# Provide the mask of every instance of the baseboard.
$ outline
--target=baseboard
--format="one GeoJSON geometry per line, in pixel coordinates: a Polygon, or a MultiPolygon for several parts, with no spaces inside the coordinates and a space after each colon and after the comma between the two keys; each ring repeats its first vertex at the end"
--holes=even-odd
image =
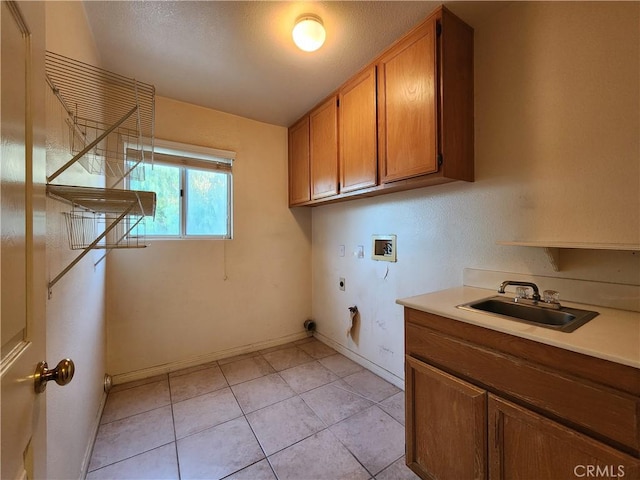
{"type": "Polygon", "coordinates": [[[84,479],[86,478],[92,455],[95,442],[100,424],[101,419],[106,402],[107,394],[103,393],[102,397],[94,423],[90,437],[89,436],[90,440],[85,451],[85,454],[82,463],[81,470],[79,478],[84,479]]]}
{"type": "Polygon", "coordinates": [[[315,332],[314,337],[337,351],[343,355],[379,376],[404,391],[404,379],[403,379],[352,351],[319,332],[315,332]]]}
{"type": "Polygon", "coordinates": [[[184,360],[169,363],[126,373],[112,375],[113,385],[125,383],[144,379],[203,364],[212,362],[226,358],[253,352],[277,346],[309,337],[306,331],[274,339],[234,348],[189,358],[184,360]]]}

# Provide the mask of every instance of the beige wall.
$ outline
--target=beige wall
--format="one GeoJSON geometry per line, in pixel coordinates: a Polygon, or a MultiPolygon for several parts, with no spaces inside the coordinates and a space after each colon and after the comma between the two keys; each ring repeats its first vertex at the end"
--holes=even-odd
{"type": "Polygon", "coordinates": [[[475,115],[476,183],[463,182],[315,208],[312,215],[313,316],[322,335],[401,384],[403,377],[403,312],[394,299],[460,285],[464,267],[635,284],[640,284],[640,256],[628,252],[568,251],[562,256],[562,271],[554,272],[541,249],[495,245],[498,240],[549,240],[573,242],[640,243],[640,66],[640,3],[512,2],[475,27],[475,115]],[[370,260],[371,234],[398,234],[398,263],[386,264],[370,260]],[[362,315],[355,342],[345,335],[349,306],[356,304],[362,315]],[[365,245],[366,259],[358,259],[350,254],[359,245],[365,245]],[[346,292],[338,290],[338,277],[346,277],[346,292]],[[346,245],[347,256],[338,257],[338,245],[346,245]]]}
{"type": "MultiPolygon", "coordinates": [[[[69,357],[76,363],[76,373],[72,382],[63,388],[54,385],[47,388],[47,479],[80,478],[86,468],[104,397],[103,386],[106,358],[106,339],[104,297],[105,275],[104,263],[94,270],[94,263],[99,252],[91,252],[55,285],[46,306],[47,338],[47,358],[50,366],[55,366],[60,359],[69,357]]],[[[81,2],[46,2],[46,49],[94,65],[99,65],[99,57],[85,17],[84,9],[81,2]]],[[[47,251],[48,279],[53,278],[81,252],[69,249],[62,212],[70,210],[67,206],[47,197],[47,251]]],[[[71,158],[67,146],[68,131],[64,122],[64,115],[59,103],[47,87],[46,119],[47,123],[47,174],[51,173],[71,158]]],[[[75,165],[57,179],[54,183],[100,186],[105,185],[101,176],[88,174],[81,166],[75,165]]]]}
{"type": "MultiPolygon", "coordinates": [[[[640,243],[639,84],[640,6],[636,3],[514,3],[505,7],[476,28],[476,182],[452,184],[307,210],[287,208],[286,129],[158,97],[155,130],[158,138],[237,151],[234,168],[235,238],[230,241],[154,241],[148,249],[112,252],[106,263],[107,362],[105,367],[104,261],[94,272],[95,255],[90,254],[57,285],[47,306],[48,337],[47,356],[50,363],[68,355],[78,363],[76,378],[68,387],[48,389],[49,478],[77,478],[101,402],[102,373],[142,375],[163,366],[184,365],[301,335],[303,322],[312,312],[321,334],[396,378],[402,379],[402,311],[394,299],[461,284],[463,267],[563,276],[638,284],[639,257],[625,252],[569,252],[563,259],[563,272],[553,272],[542,250],[496,246],[499,239],[640,243]],[[386,265],[369,260],[371,233],[398,234],[398,263],[386,265]],[[348,306],[357,304],[362,315],[356,342],[345,336],[348,306]],[[368,257],[360,261],[349,253],[364,244],[368,257]],[[347,277],[347,291],[338,291],[337,278],[347,277]],[[347,257],[338,257],[338,245],[347,246],[347,257]]],[[[95,65],[99,60],[80,2],[47,2],[47,48],[95,65]]],[[[77,253],[68,251],[58,203],[48,201],[48,269],[53,276],[77,253]]],[[[102,181],[75,169],[61,182],[91,184],[102,181]]],[[[51,149],[51,165],[60,160],[60,150],[51,149]]]]}
{"type": "Polygon", "coordinates": [[[156,138],[235,151],[238,157],[233,166],[234,210],[234,239],[227,241],[205,240],[152,241],[147,249],[112,252],[107,258],[108,372],[125,379],[208,360],[296,337],[303,333],[303,323],[310,315],[311,304],[310,271],[310,212],[287,209],[287,129],[164,98],[156,97],[156,138]]]}

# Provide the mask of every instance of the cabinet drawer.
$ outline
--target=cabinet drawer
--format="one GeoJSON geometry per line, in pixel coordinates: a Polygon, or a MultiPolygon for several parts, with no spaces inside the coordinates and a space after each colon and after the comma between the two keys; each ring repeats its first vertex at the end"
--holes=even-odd
{"type": "Polygon", "coordinates": [[[558,373],[529,361],[461,340],[408,322],[406,328],[406,354],[425,361],[492,391],[511,398],[595,436],[637,456],[640,452],[639,423],[640,400],[633,396],[613,389],[564,374],[558,373]]]}

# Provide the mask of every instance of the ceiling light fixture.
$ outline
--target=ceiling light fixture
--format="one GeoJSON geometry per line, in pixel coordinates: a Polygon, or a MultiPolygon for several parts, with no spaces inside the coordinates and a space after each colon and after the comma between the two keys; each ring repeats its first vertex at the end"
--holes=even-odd
{"type": "Polygon", "coordinates": [[[302,51],[312,52],[320,48],[323,44],[326,37],[326,33],[323,25],[322,20],[319,16],[312,14],[304,14],[297,19],[292,32],[294,42],[302,51]]]}

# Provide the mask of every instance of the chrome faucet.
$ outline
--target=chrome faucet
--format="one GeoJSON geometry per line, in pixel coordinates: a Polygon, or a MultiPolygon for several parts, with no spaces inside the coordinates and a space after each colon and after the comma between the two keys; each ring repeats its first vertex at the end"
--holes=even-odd
{"type": "Polygon", "coordinates": [[[534,283],[529,282],[515,281],[509,280],[502,282],[498,290],[498,293],[505,293],[505,287],[509,285],[528,287],[532,288],[534,292],[531,298],[535,301],[539,301],[541,299],[538,286],[534,283]]]}

